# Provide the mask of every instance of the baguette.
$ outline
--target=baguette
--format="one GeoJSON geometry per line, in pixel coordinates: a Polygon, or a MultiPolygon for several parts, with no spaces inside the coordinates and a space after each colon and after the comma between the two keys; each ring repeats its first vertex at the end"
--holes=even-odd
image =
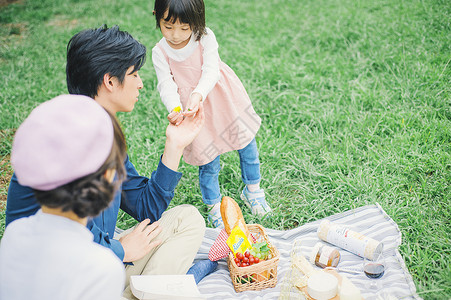
{"type": "Polygon", "coordinates": [[[240,208],[236,201],[229,197],[224,196],[221,202],[220,209],[222,218],[226,232],[230,235],[231,231],[236,227],[234,226],[239,226],[244,233],[249,239],[251,237],[250,233],[246,224],[240,208]]]}

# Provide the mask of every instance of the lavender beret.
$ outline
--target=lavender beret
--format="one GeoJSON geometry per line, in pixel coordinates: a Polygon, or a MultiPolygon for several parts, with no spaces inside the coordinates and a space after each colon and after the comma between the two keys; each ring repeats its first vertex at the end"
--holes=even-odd
{"type": "Polygon", "coordinates": [[[20,184],[34,189],[46,191],[51,190],[97,171],[103,164],[111,152],[114,136],[112,123],[109,115],[96,101],[88,97],[79,95],[62,95],[45,102],[34,109],[16,131],[12,147],[11,160],[12,165],[20,184]]]}

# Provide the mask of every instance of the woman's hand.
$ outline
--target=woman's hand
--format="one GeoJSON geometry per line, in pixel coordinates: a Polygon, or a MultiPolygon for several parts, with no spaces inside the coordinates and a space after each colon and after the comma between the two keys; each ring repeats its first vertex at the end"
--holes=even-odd
{"type": "Polygon", "coordinates": [[[189,117],[193,117],[197,112],[199,108],[199,105],[202,101],[202,95],[199,93],[196,92],[192,93],[188,101],[187,108],[183,113],[184,116],[189,117]]]}
{"type": "Polygon", "coordinates": [[[175,108],[168,114],[167,118],[170,123],[176,126],[178,126],[183,121],[184,117],[182,113],[181,114],[181,110],[180,106],[179,106],[175,108]]]}

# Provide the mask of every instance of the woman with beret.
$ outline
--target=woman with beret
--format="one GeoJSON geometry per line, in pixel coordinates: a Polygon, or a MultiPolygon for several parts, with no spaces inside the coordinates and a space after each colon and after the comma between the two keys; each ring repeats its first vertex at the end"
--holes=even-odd
{"type": "Polygon", "coordinates": [[[0,245],[0,299],[40,299],[87,299],[120,299],[124,285],[125,273],[122,263],[112,251],[93,241],[93,235],[86,227],[88,218],[96,216],[110,204],[119,185],[125,177],[124,161],[126,154],[126,147],[123,134],[115,118],[96,102],[86,96],[76,95],[61,95],[36,107],[17,130],[12,147],[11,162],[18,180],[22,184],[32,188],[41,207],[36,214],[13,221],[6,229],[0,245]]]}

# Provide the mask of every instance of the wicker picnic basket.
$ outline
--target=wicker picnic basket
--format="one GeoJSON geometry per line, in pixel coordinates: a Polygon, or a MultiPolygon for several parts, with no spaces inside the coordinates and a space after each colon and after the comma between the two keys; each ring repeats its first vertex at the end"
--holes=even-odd
{"type": "Polygon", "coordinates": [[[247,267],[239,267],[235,264],[233,253],[230,253],[227,261],[232,282],[236,292],[240,292],[250,290],[260,290],[273,287],[277,284],[277,268],[280,255],[277,249],[270,242],[262,226],[258,224],[247,224],[248,228],[250,232],[258,242],[266,241],[270,249],[271,259],[262,261],[247,267]]]}

